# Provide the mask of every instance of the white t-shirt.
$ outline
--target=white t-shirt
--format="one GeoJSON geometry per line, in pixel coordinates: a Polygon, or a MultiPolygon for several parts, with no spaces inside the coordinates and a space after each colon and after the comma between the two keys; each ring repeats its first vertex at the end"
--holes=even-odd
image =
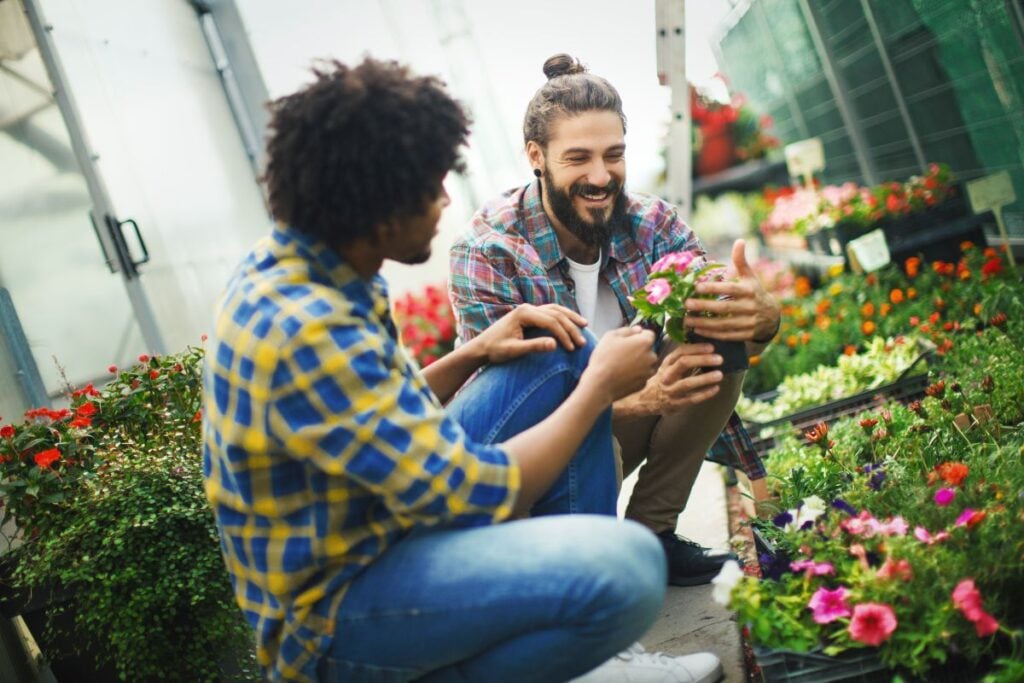
{"type": "Polygon", "coordinates": [[[601,253],[593,264],[581,264],[567,258],[570,275],[575,284],[575,296],[578,310],[589,322],[588,328],[599,340],[607,331],[621,327],[624,323],[624,319],[616,296],[607,281],[600,277],[601,253]]]}

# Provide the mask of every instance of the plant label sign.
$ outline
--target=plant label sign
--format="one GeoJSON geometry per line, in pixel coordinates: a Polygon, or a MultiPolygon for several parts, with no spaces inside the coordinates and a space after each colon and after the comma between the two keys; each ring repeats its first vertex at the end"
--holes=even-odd
{"type": "Polygon", "coordinates": [[[825,169],[825,163],[823,146],[820,138],[810,138],[787,145],[784,150],[785,157],[789,174],[792,178],[803,178],[805,183],[810,185],[814,173],[825,169]]]}
{"type": "MultiPolygon", "coordinates": [[[[978,214],[987,211],[993,212],[1004,245],[1008,245],[1009,240],[1002,213],[1003,207],[1014,202],[1016,198],[1009,171],[1002,171],[967,183],[968,196],[974,213],[978,214]]],[[[1011,264],[1017,265],[1012,250],[1008,250],[1008,254],[1011,264]]]]}
{"type": "Polygon", "coordinates": [[[973,210],[975,214],[991,211],[1012,203],[1017,199],[1011,180],[1010,174],[1006,171],[1002,171],[970,182],[966,184],[968,196],[973,210]]]}
{"type": "Polygon", "coordinates": [[[884,233],[881,229],[877,229],[847,243],[847,252],[852,269],[856,272],[872,272],[891,262],[891,258],[887,242],[884,233]]]}

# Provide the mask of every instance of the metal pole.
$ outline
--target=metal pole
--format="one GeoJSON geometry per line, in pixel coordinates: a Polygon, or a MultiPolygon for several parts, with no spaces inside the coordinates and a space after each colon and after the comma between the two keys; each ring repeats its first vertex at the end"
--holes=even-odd
{"type": "Polygon", "coordinates": [[[0,288],[0,331],[6,341],[16,368],[16,376],[29,405],[35,407],[45,407],[50,405],[50,400],[16,311],[7,288],[0,288]]]}
{"type": "Polygon", "coordinates": [[[692,199],[691,117],[689,97],[689,86],[686,75],[685,60],[686,35],[685,30],[685,0],[658,0],[657,15],[663,24],[657,27],[658,41],[666,41],[662,48],[662,54],[666,57],[665,71],[667,83],[671,90],[671,119],[669,129],[668,184],[669,201],[675,205],[684,221],[689,219],[692,199]]]}
{"type": "Polygon", "coordinates": [[[874,185],[878,183],[877,173],[867,151],[867,145],[858,121],[846,96],[846,89],[839,73],[834,64],[830,50],[823,37],[814,12],[808,0],[798,0],[809,32],[820,60],[825,78],[833,95],[838,110],[849,137],[864,180],[868,185],[874,185]]]}
{"type": "MultiPolygon", "coordinates": [[[[73,151],[86,184],[93,204],[93,216],[104,253],[109,255],[119,253],[119,247],[112,232],[103,228],[107,223],[107,218],[115,215],[111,199],[96,165],[98,156],[91,151],[82,121],[70,89],[51,34],[53,26],[46,22],[38,0],[23,0],[25,11],[35,37],[38,49],[53,88],[53,95],[66,125],[73,151]]],[[[165,353],[166,349],[156,320],[141,282],[130,270],[126,270],[116,259],[108,258],[107,263],[113,272],[120,272],[147,350],[156,353],[165,353]]]]}
{"type": "Polygon", "coordinates": [[[908,133],[908,138],[914,153],[915,158],[922,173],[927,171],[927,163],[919,138],[889,56],[885,46],[872,9],[869,0],[861,0],[861,6],[892,90],[902,119],[908,133]]]}

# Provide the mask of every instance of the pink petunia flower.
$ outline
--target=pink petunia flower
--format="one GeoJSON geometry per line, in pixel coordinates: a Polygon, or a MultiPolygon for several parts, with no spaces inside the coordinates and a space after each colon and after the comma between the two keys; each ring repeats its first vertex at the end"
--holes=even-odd
{"type": "Polygon", "coordinates": [[[649,281],[644,288],[648,294],[647,300],[652,304],[659,304],[670,295],[671,291],[670,283],[664,278],[656,278],[649,281]]]}
{"type": "Polygon", "coordinates": [[[956,490],[952,488],[939,488],[934,495],[934,502],[939,506],[946,506],[953,502],[956,495],[956,490]]]}
{"type": "Polygon", "coordinates": [[[656,273],[673,269],[680,274],[684,274],[691,264],[697,258],[697,254],[691,251],[681,251],[667,254],[663,257],[653,264],[651,272],[656,273]]]}
{"type": "Polygon", "coordinates": [[[808,576],[821,576],[834,574],[834,567],[832,563],[828,562],[816,562],[812,560],[798,560],[790,563],[790,567],[794,572],[805,571],[808,576]]]}
{"type": "Polygon", "coordinates": [[[959,582],[952,593],[952,599],[955,605],[964,615],[967,619],[975,624],[976,632],[979,637],[985,637],[997,631],[999,627],[999,622],[984,610],[980,592],[976,587],[973,579],[967,578],[959,582]]]}
{"type": "Polygon", "coordinates": [[[881,531],[881,523],[867,511],[863,510],[858,516],[845,519],[840,524],[841,528],[852,535],[868,538],[872,537],[881,531]]]}
{"type": "Polygon", "coordinates": [[[918,540],[929,545],[948,539],[950,536],[947,531],[940,531],[933,535],[924,526],[917,526],[914,531],[914,537],[918,540]]]}
{"type": "Polygon", "coordinates": [[[887,536],[904,536],[907,534],[909,527],[905,520],[900,516],[896,516],[883,523],[879,528],[880,533],[887,536]]]}
{"type": "Polygon", "coordinates": [[[853,614],[848,629],[850,635],[852,639],[870,646],[877,646],[886,641],[896,629],[899,624],[895,614],[889,605],[881,603],[862,603],[853,607],[853,614]]]}
{"type": "Polygon", "coordinates": [[[834,590],[830,590],[824,587],[818,589],[808,603],[808,608],[812,610],[814,621],[819,624],[825,624],[830,623],[840,618],[851,616],[851,611],[846,599],[848,592],[845,587],[841,586],[834,590]]]}

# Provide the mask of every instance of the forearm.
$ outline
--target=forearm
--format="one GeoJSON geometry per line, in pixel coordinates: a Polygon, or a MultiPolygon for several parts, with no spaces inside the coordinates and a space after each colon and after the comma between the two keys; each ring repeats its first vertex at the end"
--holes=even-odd
{"type": "Polygon", "coordinates": [[[652,396],[648,386],[644,389],[614,402],[613,407],[613,417],[617,420],[632,420],[651,416],[659,413],[659,406],[652,396]]]}
{"type": "Polygon", "coordinates": [[[461,345],[422,370],[422,374],[433,392],[443,404],[448,402],[459,388],[486,362],[486,355],[477,340],[473,339],[461,345]]]}
{"type": "Polygon", "coordinates": [[[604,392],[581,382],[573,393],[549,416],[541,422],[506,441],[504,445],[508,453],[518,463],[521,473],[521,489],[513,511],[516,516],[526,515],[539,497],[548,490],[573,457],[601,414],[611,403],[610,397],[604,392]]]}

